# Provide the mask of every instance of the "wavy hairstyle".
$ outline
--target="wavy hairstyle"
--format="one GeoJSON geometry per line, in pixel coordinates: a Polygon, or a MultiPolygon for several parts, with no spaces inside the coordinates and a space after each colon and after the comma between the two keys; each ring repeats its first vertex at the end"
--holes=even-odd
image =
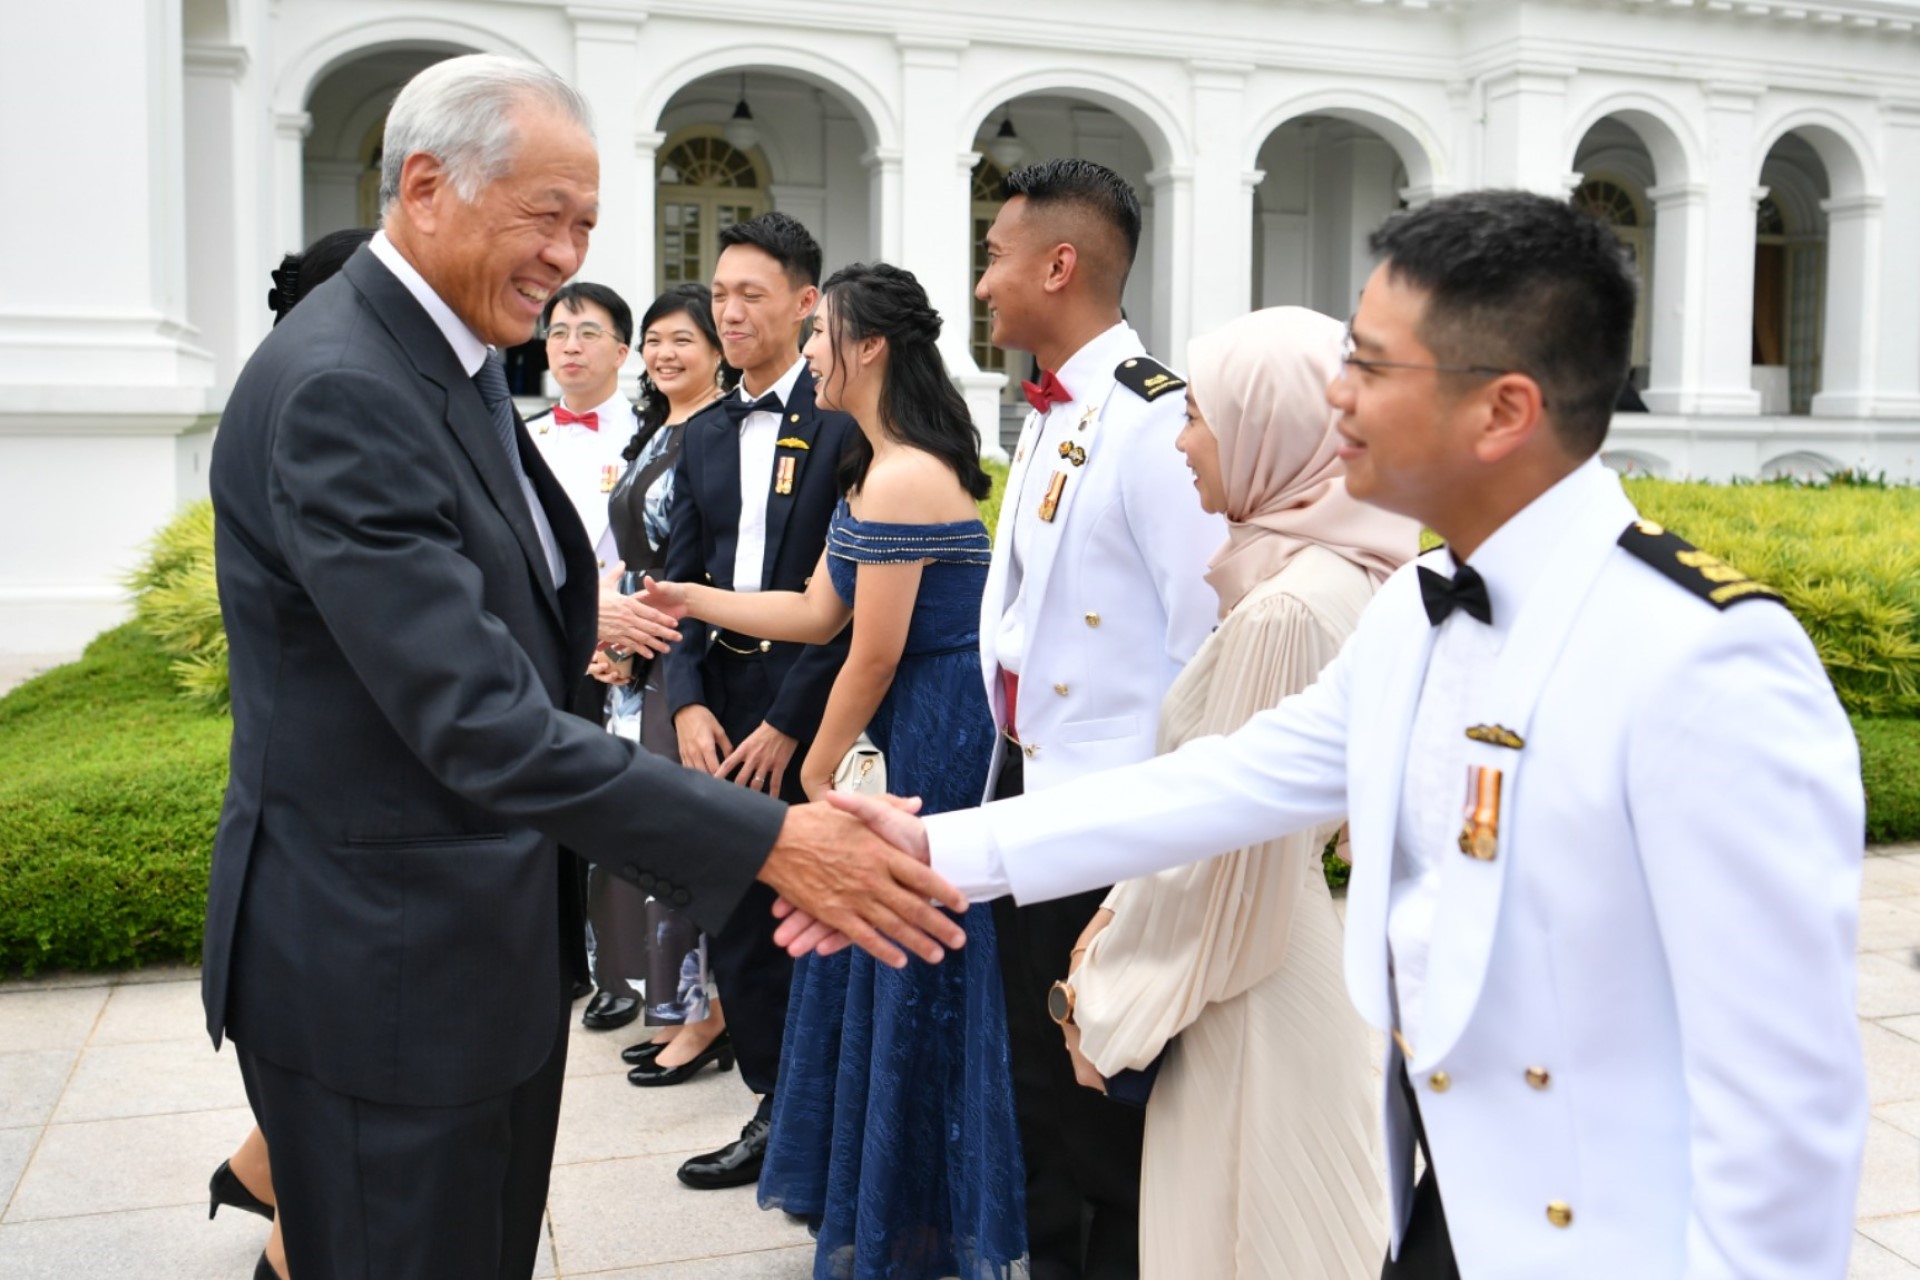
{"type": "MultiPolygon", "coordinates": [[[[887,263],[853,264],[830,276],[821,295],[830,308],[829,340],[836,372],[845,370],[845,347],[875,336],[888,340],[888,357],[879,399],[882,428],[895,440],[938,457],[950,466],[964,488],[977,500],[986,497],[992,482],[979,462],[979,440],[964,400],[953,384],[936,345],[943,318],[932,308],[922,286],[910,272],[887,263]]],[[[859,488],[872,461],[872,448],[863,433],[855,433],[843,452],[838,476],[844,491],[859,488]]]]}

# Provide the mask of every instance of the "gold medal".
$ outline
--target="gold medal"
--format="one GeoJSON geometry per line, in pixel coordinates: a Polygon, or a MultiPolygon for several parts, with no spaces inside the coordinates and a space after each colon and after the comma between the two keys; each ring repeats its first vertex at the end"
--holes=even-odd
{"type": "Polygon", "coordinates": [[[1067,472],[1055,471],[1052,475],[1045,495],[1039,505],[1038,516],[1044,522],[1052,522],[1055,518],[1060,500],[1063,494],[1067,479],[1067,472]]]}
{"type": "Polygon", "coordinates": [[[789,455],[778,458],[774,488],[775,494],[784,496],[793,494],[796,466],[796,457],[789,455]]]}
{"type": "Polygon", "coordinates": [[[1492,861],[1497,857],[1499,838],[1498,827],[1503,776],[1500,770],[1482,766],[1468,766],[1464,824],[1458,842],[1461,853],[1480,861],[1492,861]]]}
{"type": "Polygon", "coordinates": [[[605,494],[610,494],[616,486],[621,474],[620,466],[613,464],[602,465],[600,479],[600,493],[605,494]]]}

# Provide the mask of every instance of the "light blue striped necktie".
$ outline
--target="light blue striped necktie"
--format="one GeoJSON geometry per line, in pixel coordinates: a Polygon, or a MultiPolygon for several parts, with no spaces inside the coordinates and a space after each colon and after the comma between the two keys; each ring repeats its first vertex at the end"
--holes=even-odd
{"type": "Polygon", "coordinates": [[[564,585],[567,576],[550,524],[520,457],[518,446],[515,415],[505,373],[504,355],[496,350],[490,352],[473,377],[473,382],[490,414],[499,440],[527,503],[554,585],[564,585]]]}

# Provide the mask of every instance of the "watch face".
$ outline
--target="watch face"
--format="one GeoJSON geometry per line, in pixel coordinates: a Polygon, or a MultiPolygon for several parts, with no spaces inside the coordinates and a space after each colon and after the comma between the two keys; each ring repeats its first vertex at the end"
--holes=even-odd
{"type": "Polygon", "coordinates": [[[1047,998],[1047,1006],[1050,1017],[1058,1024],[1065,1025],[1072,1016],[1073,1006],[1070,996],[1070,990],[1064,983],[1056,982],[1049,990],[1047,998]]]}

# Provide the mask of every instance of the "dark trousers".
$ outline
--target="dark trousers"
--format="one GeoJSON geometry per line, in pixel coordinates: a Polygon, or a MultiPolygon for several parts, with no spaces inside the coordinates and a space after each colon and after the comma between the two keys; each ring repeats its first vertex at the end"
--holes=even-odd
{"type": "MultiPolygon", "coordinates": [[[[725,926],[709,938],[709,959],[744,1083],[761,1098],[759,1115],[769,1116],[780,1061],[793,966],[791,958],[771,940],[775,923],[771,910],[777,895],[769,886],[755,882],[725,926]]],[[[717,647],[710,655],[706,673],[710,708],[735,746],[760,726],[774,697],[759,656],[734,655],[717,647]]],[[[807,800],[797,774],[810,742],[801,741],[788,767],[779,797],[793,804],[807,800]]]]}
{"type": "Polygon", "coordinates": [[[1460,1275],[1453,1252],[1435,1171],[1424,1133],[1416,1093],[1403,1067],[1399,1082],[1409,1106],[1417,1142],[1427,1165],[1415,1187],[1411,1213],[1398,1258],[1389,1256],[1382,1265],[1381,1280],[1459,1280],[1460,1275]]]}
{"type": "Polygon", "coordinates": [[[505,1093],[471,1104],[446,1107],[393,1106],[351,1097],[235,1046],[247,1093],[272,1155],[273,1180],[291,1276],[353,1278],[365,1280],[527,1280],[536,1263],[558,1119],[566,1056],[568,1002],[560,1003],[551,1057],[532,1078],[505,1093]]]}
{"type": "MultiPolygon", "coordinates": [[[[1076,1083],[1060,1029],[1046,1013],[1046,995],[1054,981],[1067,975],[1071,949],[1106,895],[1102,890],[1018,908],[1010,897],[992,903],[1006,998],[1016,1105],[1027,1177],[1026,1196],[1032,1280],[1118,1280],[1138,1276],[1138,1203],[1145,1111],[1115,1102],[1076,1083]]],[[[1022,756],[1010,747],[993,792],[996,799],[1020,795],[1023,788],[1022,756]]]]}

